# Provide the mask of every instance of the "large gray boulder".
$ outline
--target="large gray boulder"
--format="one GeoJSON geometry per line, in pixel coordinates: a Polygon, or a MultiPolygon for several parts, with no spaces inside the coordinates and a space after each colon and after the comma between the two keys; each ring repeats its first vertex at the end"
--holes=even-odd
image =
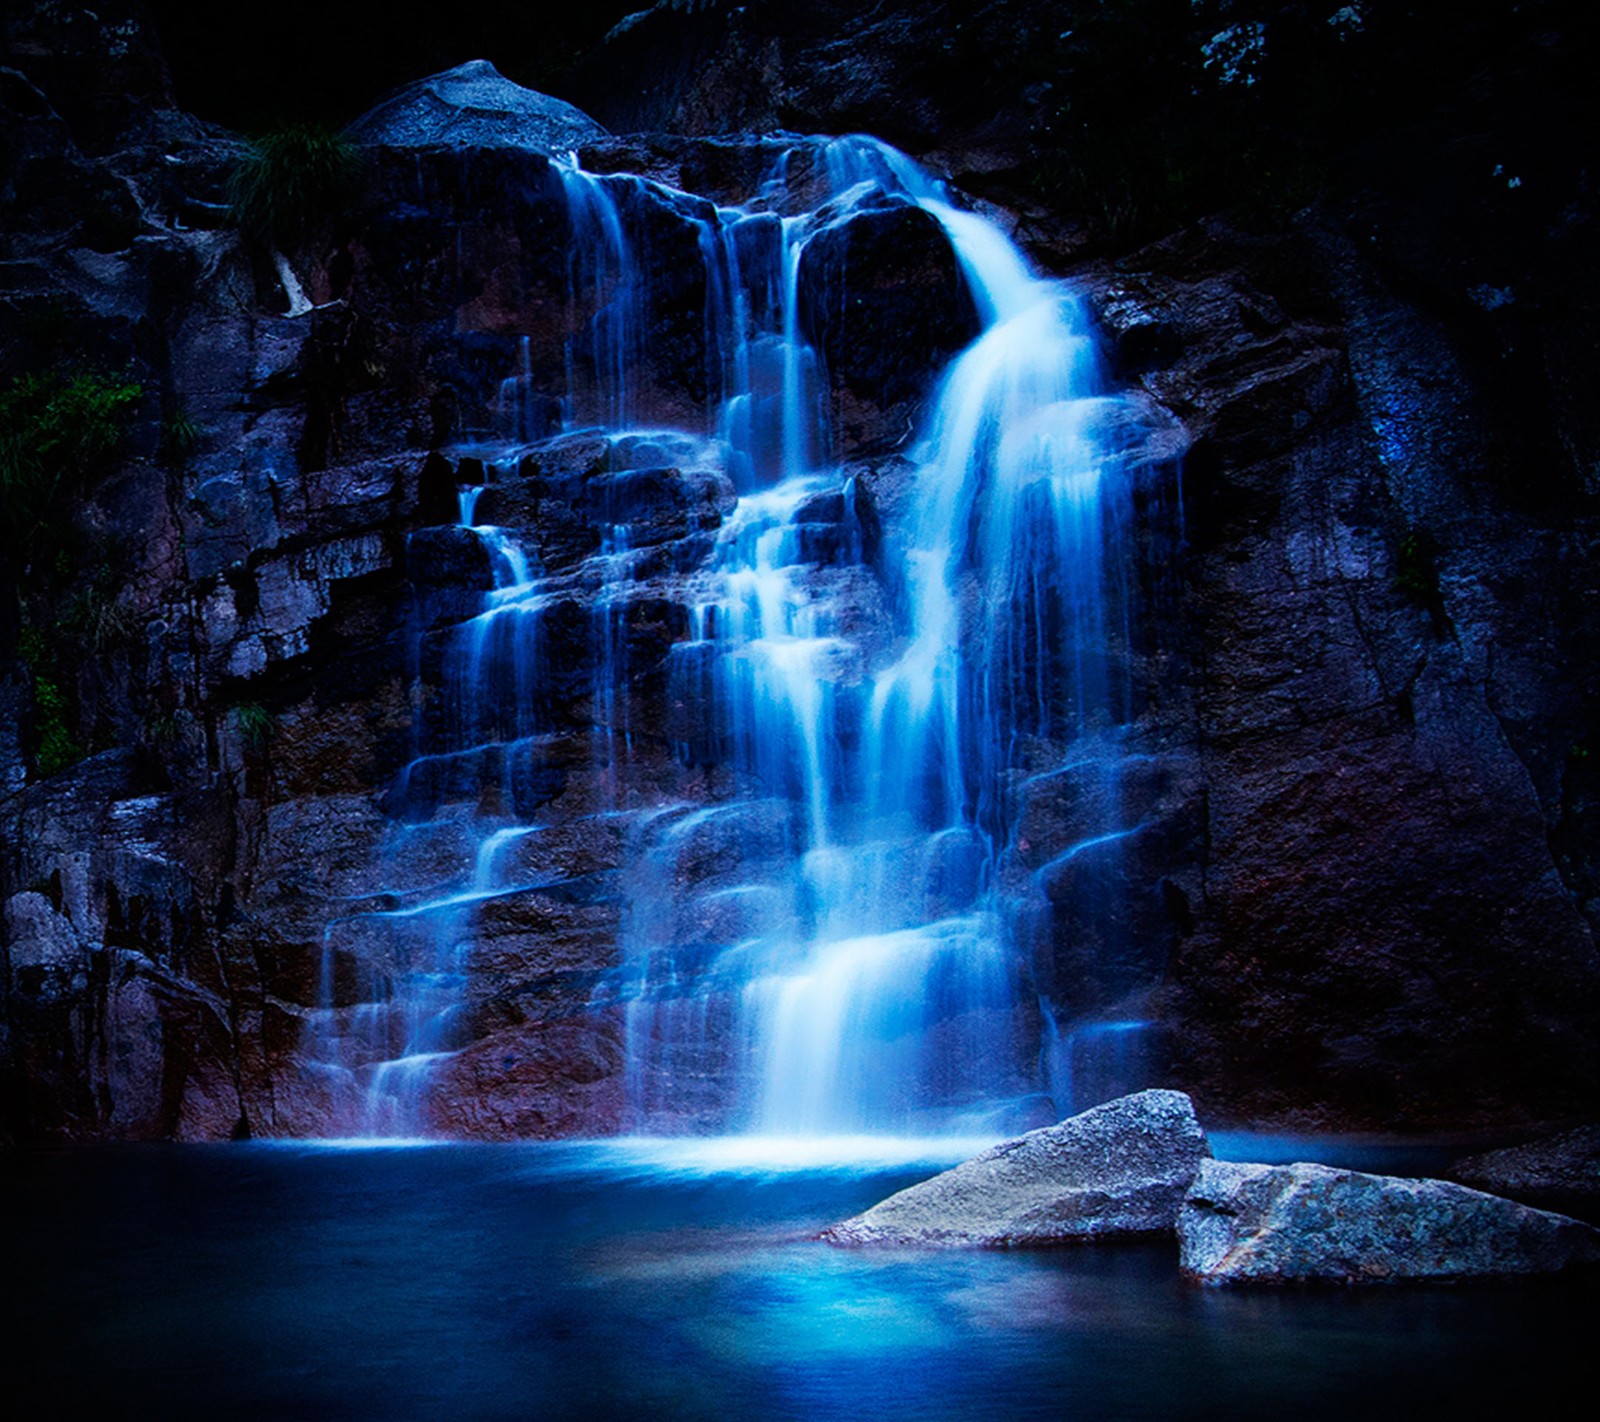
{"type": "Polygon", "coordinates": [[[1457,1161],[1450,1174],[1467,1185],[1543,1206],[1575,1210],[1586,1215],[1600,1211],[1600,1123],[1524,1145],[1480,1154],[1457,1161]]]}
{"type": "Polygon", "coordinates": [[[1450,1280],[1545,1273],[1600,1261],[1600,1233],[1577,1221],[1444,1181],[1387,1177],[1303,1163],[1275,1166],[1207,1161],[1202,1165],[1178,1217],[1180,1266],[1185,1276],[1205,1284],[1373,1283],[1411,1279],[1450,1280]]]}
{"type": "Polygon", "coordinates": [[[862,1214],[824,1231],[822,1239],[839,1245],[1032,1246],[1170,1232],[1188,1186],[1209,1149],[1188,1096],[1177,1091],[1147,1089],[998,1145],[953,1169],[892,1196],[862,1214]]]}
{"type": "Polygon", "coordinates": [[[576,107],[559,99],[523,87],[506,78],[487,60],[475,60],[420,80],[393,93],[350,126],[349,135],[360,143],[393,147],[510,147],[534,149],[546,153],[567,151],[606,135],[606,130],[576,107]]]}

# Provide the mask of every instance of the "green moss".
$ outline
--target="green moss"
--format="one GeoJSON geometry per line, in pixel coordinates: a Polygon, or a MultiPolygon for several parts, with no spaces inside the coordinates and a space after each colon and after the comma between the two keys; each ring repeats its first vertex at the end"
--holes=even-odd
{"type": "Polygon", "coordinates": [[[1440,600],[1440,588],[1437,564],[1437,546],[1427,533],[1413,530],[1403,534],[1396,548],[1395,571],[1396,585],[1408,598],[1430,608],[1440,600]]]}
{"type": "Polygon", "coordinates": [[[1408,601],[1427,612],[1434,631],[1439,636],[1453,635],[1453,623],[1447,611],[1442,590],[1438,563],[1440,552],[1438,545],[1426,530],[1410,529],[1402,533],[1396,545],[1393,567],[1393,577],[1396,588],[1408,601]]]}
{"type": "Polygon", "coordinates": [[[34,756],[36,768],[41,777],[49,777],[82,759],[85,752],[73,737],[67,722],[68,700],[58,683],[49,677],[36,675],[34,683],[34,701],[36,746],[34,756]]]}
{"type": "Polygon", "coordinates": [[[42,632],[35,626],[25,626],[18,635],[18,658],[32,670],[37,672],[46,662],[49,654],[47,642],[42,632]]]}
{"type": "Polygon", "coordinates": [[[174,745],[178,741],[181,727],[176,712],[156,711],[146,717],[143,724],[144,740],[149,746],[162,747],[174,745]]]}
{"type": "Polygon", "coordinates": [[[39,776],[48,777],[83,758],[84,752],[73,736],[69,724],[70,705],[57,673],[49,641],[40,629],[30,626],[22,629],[18,639],[18,657],[32,672],[33,696],[34,765],[39,776]]]}

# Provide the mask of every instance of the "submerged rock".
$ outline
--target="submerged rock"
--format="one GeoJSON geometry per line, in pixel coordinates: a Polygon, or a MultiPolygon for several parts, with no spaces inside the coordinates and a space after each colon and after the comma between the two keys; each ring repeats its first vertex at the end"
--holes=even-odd
{"type": "Polygon", "coordinates": [[[1168,1090],[1146,1090],[1088,1110],[1067,1120],[1001,1144],[940,1175],[891,1196],[863,1214],[824,1231],[822,1239],[835,1244],[907,1244],[1004,1247],[1029,1246],[1162,1233],[1172,1229],[1186,1190],[1210,1151],[1187,1094],[1168,1090]]]}
{"type": "Polygon", "coordinates": [[[1372,1283],[1411,1279],[1448,1280],[1548,1273],[1579,1265],[1600,1263],[1600,1232],[1580,1222],[1448,1182],[1380,1176],[1304,1163],[1276,1166],[1205,1161],[1178,1215],[1181,1269],[1187,1277],[1206,1284],[1372,1283]]]}
{"type": "Polygon", "coordinates": [[[1542,1205],[1584,1212],[1600,1212],[1600,1123],[1524,1145],[1480,1154],[1457,1162],[1451,1173],[1466,1185],[1542,1205]]]}
{"type": "Polygon", "coordinates": [[[515,147],[562,153],[605,136],[606,130],[573,105],[511,82],[486,60],[475,60],[423,79],[394,92],[349,127],[350,136],[360,142],[391,147],[515,147]]]}

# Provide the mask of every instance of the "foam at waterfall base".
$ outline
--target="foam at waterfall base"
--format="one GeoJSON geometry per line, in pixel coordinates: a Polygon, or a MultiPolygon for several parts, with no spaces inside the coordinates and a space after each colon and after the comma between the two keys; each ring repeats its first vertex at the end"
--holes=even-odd
{"type": "Polygon", "coordinates": [[[598,1175],[631,1178],[779,1177],[809,1175],[868,1175],[898,1171],[940,1171],[998,1144],[997,1135],[898,1136],[862,1134],[858,1135],[737,1135],[698,1137],[639,1136],[497,1143],[455,1141],[433,1137],[367,1136],[258,1141],[251,1147],[276,1150],[357,1152],[417,1149],[491,1152],[543,1174],[598,1175]]]}
{"type": "Polygon", "coordinates": [[[894,1169],[945,1169],[998,1143],[995,1136],[898,1136],[861,1134],[857,1135],[743,1135],[708,1137],[627,1137],[588,1143],[594,1163],[652,1174],[686,1176],[738,1175],[757,1176],[815,1173],[865,1174],[894,1169]]]}

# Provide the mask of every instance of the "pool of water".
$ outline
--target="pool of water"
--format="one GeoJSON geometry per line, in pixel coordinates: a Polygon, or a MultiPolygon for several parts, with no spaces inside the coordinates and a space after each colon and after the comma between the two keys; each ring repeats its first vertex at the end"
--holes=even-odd
{"type": "Polygon", "coordinates": [[[4,1325],[10,1393],[38,1388],[40,1416],[287,1419],[558,1419],[572,1417],[965,1419],[1421,1416],[1505,1399],[1534,1416],[1561,1384],[1581,1377],[1600,1284],[1593,1279],[1475,1287],[1228,1293],[1183,1285],[1170,1243],[1016,1252],[843,1251],[814,1242],[815,1231],[948,1163],[937,1150],[859,1145],[829,1168],[771,1150],[641,1145],[128,1147],[0,1158],[0,1197],[8,1224],[4,1325]]]}

